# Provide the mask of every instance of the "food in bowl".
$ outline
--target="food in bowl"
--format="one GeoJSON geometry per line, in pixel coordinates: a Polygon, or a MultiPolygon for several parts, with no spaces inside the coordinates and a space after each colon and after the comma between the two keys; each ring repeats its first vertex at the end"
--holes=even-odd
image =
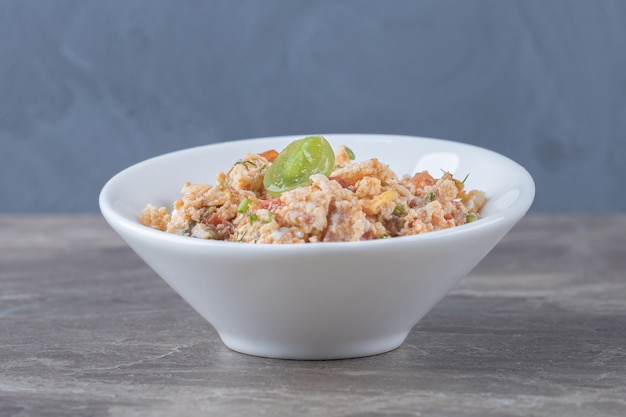
{"type": "Polygon", "coordinates": [[[233,163],[228,172],[218,172],[215,185],[186,182],[182,189],[183,196],[175,201],[171,213],[165,206],[157,207],[149,203],[140,213],[140,221],[143,225],[174,234],[204,239],[257,243],[304,243],[370,240],[413,235],[455,227],[477,220],[487,200],[485,193],[478,190],[465,191],[465,181],[457,178],[445,170],[438,179],[426,170],[398,177],[387,165],[373,157],[357,163],[352,149],[342,144],[335,152],[324,136],[305,137],[291,142],[279,153],[273,149],[248,154],[233,163]]]}

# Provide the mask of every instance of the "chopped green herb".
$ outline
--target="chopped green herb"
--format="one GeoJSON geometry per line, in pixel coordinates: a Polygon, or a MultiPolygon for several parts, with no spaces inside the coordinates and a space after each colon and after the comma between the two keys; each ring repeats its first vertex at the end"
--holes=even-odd
{"type": "Polygon", "coordinates": [[[382,234],[380,238],[383,239],[385,239],[389,237],[389,234],[385,233],[383,234],[382,234]]]}
{"type": "Polygon", "coordinates": [[[247,233],[247,229],[243,234],[242,233],[240,237],[238,233],[237,235],[237,237],[236,241],[238,242],[242,242],[247,233]]]}
{"type": "Polygon", "coordinates": [[[466,222],[469,223],[473,222],[477,220],[478,220],[478,218],[477,214],[473,213],[471,213],[466,216],[466,222]]]}
{"type": "Polygon", "coordinates": [[[192,220],[187,227],[187,228],[184,229],[183,234],[190,234],[193,228],[197,223],[196,221],[192,220]]]}
{"type": "Polygon", "coordinates": [[[428,201],[430,202],[434,200],[435,198],[435,193],[431,191],[428,196],[428,201]]]}
{"type": "Polygon", "coordinates": [[[465,183],[469,176],[469,173],[468,173],[461,182],[462,184],[466,184],[465,183]]]}
{"type": "Polygon", "coordinates": [[[405,210],[402,206],[398,205],[394,208],[393,214],[398,215],[399,215],[405,212],[405,210]]]}
{"type": "Polygon", "coordinates": [[[355,156],[354,152],[349,148],[350,147],[344,146],[346,151],[348,155],[350,160],[355,160],[355,156]]]}
{"type": "Polygon", "coordinates": [[[272,212],[268,212],[268,218],[263,222],[266,224],[271,222],[272,220],[273,213],[272,212]]]}
{"type": "Polygon", "coordinates": [[[254,162],[247,160],[236,161],[235,165],[243,165],[248,164],[255,167],[257,166],[254,162]]]}
{"type": "Polygon", "coordinates": [[[255,214],[254,213],[250,213],[249,216],[250,225],[251,224],[255,223],[254,222],[258,220],[258,216],[255,214]]]}
{"type": "Polygon", "coordinates": [[[249,198],[245,198],[243,199],[242,199],[238,207],[237,211],[240,213],[245,213],[248,209],[251,201],[249,198]]]}

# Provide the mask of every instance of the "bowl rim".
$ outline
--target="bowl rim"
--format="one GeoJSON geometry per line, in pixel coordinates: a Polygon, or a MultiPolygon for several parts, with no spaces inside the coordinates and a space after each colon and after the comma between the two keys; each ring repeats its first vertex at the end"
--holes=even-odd
{"type": "Polygon", "coordinates": [[[180,149],[154,156],[135,163],[119,171],[105,183],[99,194],[98,200],[101,214],[112,227],[116,226],[136,235],[165,243],[174,244],[181,247],[211,250],[217,248],[235,248],[239,251],[313,251],[311,252],[372,248],[411,244],[421,244],[446,239],[450,236],[476,232],[482,229],[494,227],[509,218],[515,223],[525,215],[532,205],[535,195],[535,183],[529,172],[517,162],[506,156],[486,148],[454,140],[408,135],[368,133],[327,133],[322,136],[337,138],[357,136],[373,140],[387,138],[404,140],[403,138],[464,147],[499,158],[516,167],[519,173],[518,178],[520,192],[515,201],[508,206],[474,222],[452,228],[415,235],[372,240],[341,242],[320,242],[313,244],[253,244],[216,240],[196,239],[164,232],[143,225],[137,220],[131,220],[116,209],[113,200],[113,193],[127,175],[147,164],[179,154],[209,147],[213,148],[233,146],[241,146],[263,140],[292,140],[310,135],[284,135],[228,140],[180,149]]]}

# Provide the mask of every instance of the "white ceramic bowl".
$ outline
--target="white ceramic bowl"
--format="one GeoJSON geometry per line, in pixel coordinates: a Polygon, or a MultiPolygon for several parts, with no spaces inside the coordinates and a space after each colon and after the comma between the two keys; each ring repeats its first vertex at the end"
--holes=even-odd
{"type": "Polygon", "coordinates": [[[524,216],[533,201],[535,188],[532,178],[524,168],[506,157],[485,149],[452,141],[393,135],[331,134],[325,136],[335,149],[343,143],[351,148],[359,160],[375,157],[392,168],[399,176],[426,169],[435,175],[446,169],[460,179],[469,173],[466,188],[484,190],[489,200],[478,221],[451,229],[414,236],[367,241],[284,245],[266,245],[203,240],[160,232],[139,224],[138,215],[147,203],[171,207],[185,181],[214,184],[217,171],[225,171],[248,151],[261,152],[271,148],[280,150],[293,140],[306,135],[233,141],[188,149],[159,156],[131,166],[113,177],[102,189],[99,201],[102,213],[112,227],[142,259],[215,328],[224,343],[233,350],[258,356],[298,359],[333,359],[366,356],[389,351],[399,346],[419,320],[464,276],[470,272],[511,228],[524,216]]]}

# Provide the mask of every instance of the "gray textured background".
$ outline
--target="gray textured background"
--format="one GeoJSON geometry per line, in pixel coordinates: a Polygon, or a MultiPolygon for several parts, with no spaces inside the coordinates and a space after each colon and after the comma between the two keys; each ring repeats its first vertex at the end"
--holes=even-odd
{"type": "Polygon", "coordinates": [[[167,1],[163,0],[51,1],[0,0],[0,212],[96,211],[98,191],[109,177],[132,163],[171,150],[220,141],[270,135],[328,132],[398,133],[452,139],[487,147],[516,159],[532,173],[538,185],[534,211],[626,211],[626,1],[527,0],[523,1],[300,1],[167,1]]]}

